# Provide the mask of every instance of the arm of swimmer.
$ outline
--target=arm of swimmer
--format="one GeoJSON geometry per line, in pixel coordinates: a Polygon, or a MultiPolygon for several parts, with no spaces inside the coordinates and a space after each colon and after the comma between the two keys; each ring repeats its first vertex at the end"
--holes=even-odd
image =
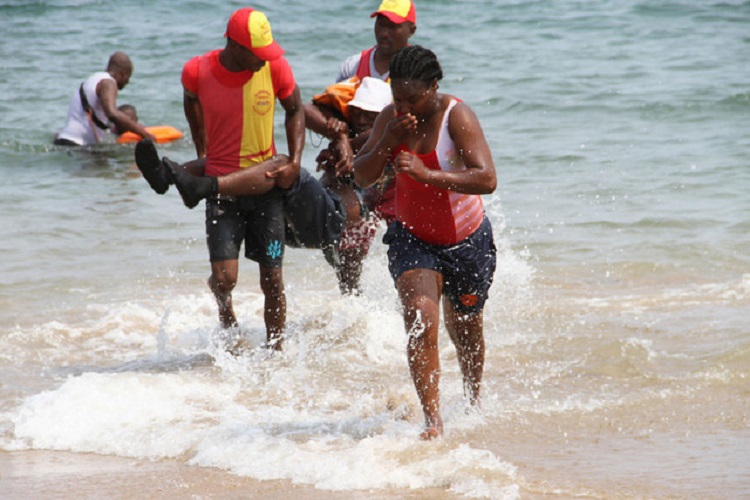
{"type": "Polygon", "coordinates": [[[312,103],[307,103],[303,105],[305,117],[305,127],[310,130],[320,135],[332,140],[337,138],[342,131],[348,134],[348,127],[345,122],[335,118],[329,108],[319,106],[312,103]]]}
{"type": "Polygon", "coordinates": [[[379,114],[367,141],[355,157],[353,165],[356,184],[362,188],[367,188],[379,180],[383,173],[392,149],[398,145],[397,139],[390,131],[389,123],[395,118],[395,108],[390,104],[379,114]]]}
{"type": "Polygon", "coordinates": [[[334,164],[334,175],[338,176],[352,173],[354,155],[347,132],[342,131],[333,142],[338,157],[334,164]]]}
{"type": "Polygon", "coordinates": [[[197,157],[204,158],[206,154],[206,134],[202,106],[196,94],[184,88],[183,103],[183,107],[185,116],[189,124],[193,141],[195,145],[197,157]]]}
{"type": "Polygon", "coordinates": [[[305,103],[303,107],[305,114],[305,127],[318,134],[324,136],[326,135],[326,124],[327,118],[319,107],[311,103],[305,103]]]}
{"type": "Polygon", "coordinates": [[[120,132],[130,131],[150,140],[155,141],[155,136],[146,130],[145,126],[131,119],[129,116],[117,109],[116,99],[118,92],[117,83],[110,79],[103,79],[97,84],[96,91],[97,96],[102,104],[105,113],[108,119],[113,123],[120,132]]]}
{"type": "Polygon", "coordinates": [[[367,141],[372,131],[371,127],[352,138],[349,137],[348,126],[345,126],[333,141],[334,146],[338,154],[338,161],[335,162],[334,168],[334,172],[336,176],[353,173],[353,163],[354,157],[367,141]]]}
{"type": "Polygon", "coordinates": [[[458,103],[450,114],[449,125],[449,133],[467,170],[455,171],[431,170],[426,167],[418,157],[410,153],[403,152],[398,155],[394,162],[394,170],[398,173],[405,173],[420,182],[463,194],[490,194],[496,189],[497,183],[495,167],[490,150],[477,117],[465,103],[458,103]]]}

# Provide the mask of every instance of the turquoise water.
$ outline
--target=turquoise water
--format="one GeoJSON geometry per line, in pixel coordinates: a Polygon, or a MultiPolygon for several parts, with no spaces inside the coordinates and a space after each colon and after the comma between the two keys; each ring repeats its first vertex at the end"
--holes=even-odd
{"type": "MultiPolygon", "coordinates": [[[[501,258],[486,313],[488,353],[484,412],[465,415],[455,357],[446,335],[442,337],[446,439],[436,447],[415,442],[420,420],[405,361],[402,327],[381,244],[375,245],[365,267],[365,297],[340,300],[332,272],[315,251],[290,251],[286,264],[291,339],[286,355],[268,359],[260,349],[240,359],[228,358],[216,349],[216,308],[204,285],[208,272],[201,210],[185,210],[174,191],[160,198],[151,192],[134,165],[132,146],[103,146],[92,152],[71,152],[50,146],[52,134],[63,125],[70,97],[84,77],[103,68],[110,53],[124,49],[135,62],[135,74],[118,100],[136,105],[144,124],[171,124],[187,132],[179,80],[182,64],[191,57],[222,45],[225,20],[240,2],[100,1],[0,1],[0,205],[0,339],[0,450],[54,450],[180,460],[261,480],[281,479],[324,491],[381,491],[382,497],[442,493],[447,497],[614,496],[738,497],[750,494],[747,452],[750,447],[750,324],[747,313],[750,302],[750,1],[418,2],[418,30],[412,41],[433,48],[445,68],[440,90],[463,98],[480,118],[498,167],[499,189],[484,201],[494,225],[501,258]],[[143,417],[126,413],[128,404],[150,408],[143,417]]],[[[333,80],[343,59],[373,43],[371,12],[378,3],[332,0],[320,6],[301,1],[256,3],[267,13],[307,101],[333,80]]],[[[241,325],[258,346],[263,336],[257,270],[243,262],[236,299],[241,325]]],[[[195,151],[189,137],[160,149],[177,160],[189,160],[195,151]]],[[[312,169],[319,139],[308,137],[304,165],[312,169]]]]}

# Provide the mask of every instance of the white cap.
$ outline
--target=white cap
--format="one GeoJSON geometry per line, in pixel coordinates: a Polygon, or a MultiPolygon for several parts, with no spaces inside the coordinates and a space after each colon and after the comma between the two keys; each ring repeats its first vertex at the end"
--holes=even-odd
{"type": "Polygon", "coordinates": [[[383,80],[371,77],[365,77],[356,91],[354,96],[347,106],[353,106],[366,111],[379,112],[392,102],[391,86],[383,80]]]}

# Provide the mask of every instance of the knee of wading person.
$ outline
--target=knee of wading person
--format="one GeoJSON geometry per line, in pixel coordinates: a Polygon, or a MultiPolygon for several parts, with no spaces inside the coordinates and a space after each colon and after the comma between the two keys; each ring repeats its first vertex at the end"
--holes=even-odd
{"type": "Polygon", "coordinates": [[[431,296],[423,291],[418,290],[408,291],[401,289],[400,292],[405,322],[409,325],[426,328],[431,328],[436,327],[439,321],[439,308],[437,298],[431,296]]]}
{"type": "Polygon", "coordinates": [[[208,283],[211,290],[216,293],[224,294],[228,294],[232,292],[237,282],[237,275],[225,269],[217,270],[219,269],[213,269],[208,283]]]}
{"type": "Polygon", "coordinates": [[[268,297],[280,296],[284,291],[284,287],[282,269],[280,268],[262,268],[260,275],[260,284],[263,294],[268,297]]]}

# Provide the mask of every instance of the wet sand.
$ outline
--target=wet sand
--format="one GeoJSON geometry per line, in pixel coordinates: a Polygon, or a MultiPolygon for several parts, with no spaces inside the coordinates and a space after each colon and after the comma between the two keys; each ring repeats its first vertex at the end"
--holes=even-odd
{"type": "Polygon", "coordinates": [[[457,497],[441,489],[420,490],[415,492],[401,490],[385,491],[325,491],[306,486],[298,486],[284,480],[262,481],[236,476],[221,470],[191,466],[176,460],[163,460],[153,461],[109,456],[52,451],[25,451],[21,452],[0,452],[0,499],[50,499],[112,498],[123,499],[221,498],[248,498],[269,500],[278,499],[342,500],[355,498],[369,500],[392,499],[449,499],[457,497]]]}

